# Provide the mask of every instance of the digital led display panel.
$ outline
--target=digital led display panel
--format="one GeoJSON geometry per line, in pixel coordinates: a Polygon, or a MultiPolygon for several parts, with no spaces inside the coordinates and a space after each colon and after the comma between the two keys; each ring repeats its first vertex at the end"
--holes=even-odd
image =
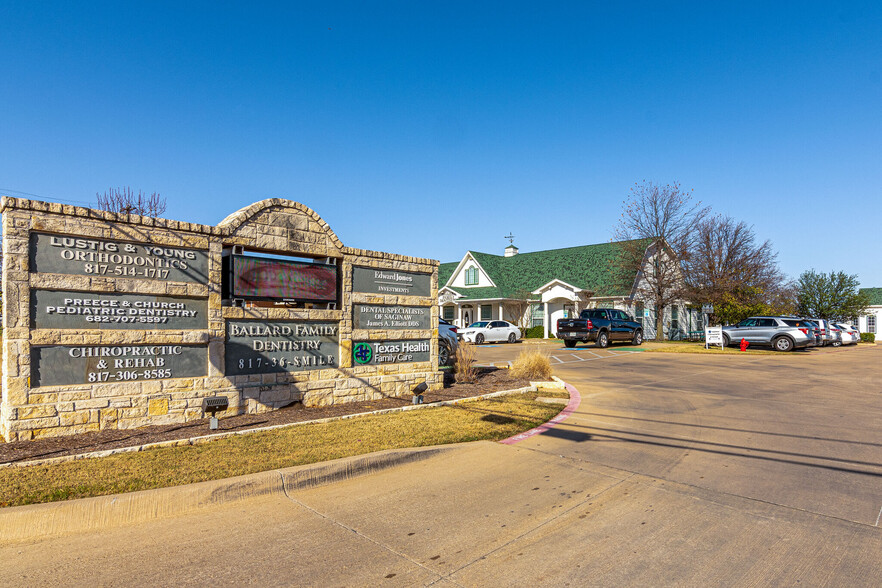
{"type": "Polygon", "coordinates": [[[230,294],[234,298],[251,298],[327,302],[335,302],[337,298],[337,266],[294,261],[232,255],[231,288],[230,294]]]}

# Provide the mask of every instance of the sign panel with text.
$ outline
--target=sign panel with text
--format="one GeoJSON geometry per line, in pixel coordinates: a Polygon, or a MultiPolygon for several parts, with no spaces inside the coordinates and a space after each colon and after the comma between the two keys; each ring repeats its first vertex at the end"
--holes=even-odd
{"type": "Polygon", "coordinates": [[[74,346],[60,345],[31,347],[31,386],[69,385],[132,382],[161,379],[201,377],[207,375],[207,345],[176,345],[126,345],[74,346]]]}
{"type": "Polygon", "coordinates": [[[151,244],[37,233],[30,233],[30,256],[32,272],[159,280],[208,284],[208,251],[151,244]]]}
{"type": "Polygon", "coordinates": [[[207,329],[207,299],[113,293],[92,293],[35,289],[31,291],[31,326],[36,329],[82,329],[165,330],[169,329],[182,330],[207,329]]]}
{"type": "Polygon", "coordinates": [[[353,291],[363,293],[405,295],[427,297],[431,295],[431,274],[404,272],[393,270],[358,267],[353,267],[353,291]]]}
{"type": "Polygon", "coordinates": [[[426,330],[431,328],[431,308],[421,306],[375,305],[355,304],[353,308],[353,317],[354,329],[407,329],[426,330]]]}
{"type": "Polygon", "coordinates": [[[225,372],[226,377],[248,374],[279,373],[334,368],[339,367],[339,326],[336,322],[228,320],[226,325],[225,372]]]}

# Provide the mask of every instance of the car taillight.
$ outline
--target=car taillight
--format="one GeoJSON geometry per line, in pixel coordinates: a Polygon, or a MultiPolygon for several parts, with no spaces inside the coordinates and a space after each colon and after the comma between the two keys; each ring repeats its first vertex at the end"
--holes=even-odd
{"type": "Polygon", "coordinates": [[[457,332],[457,327],[451,327],[450,330],[452,333],[456,334],[457,332]]]}
{"type": "Polygon", "coordinates": [[[806,328],[799,328],[800,331],[804,333],[802,334],[808,335],[808,329],[806,328]]]}
{"type": "Polygon", "coordinates": [[[586,328],[587,330],[591,330],[593,327],[592,321],[589,319],[587,319],[586,322],[586,328]]]}

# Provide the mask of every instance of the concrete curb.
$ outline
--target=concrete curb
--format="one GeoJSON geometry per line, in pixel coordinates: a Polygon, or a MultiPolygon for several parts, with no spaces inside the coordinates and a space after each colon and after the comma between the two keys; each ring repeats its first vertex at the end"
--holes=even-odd
{"type": "Polygon", "coordinates": [[[517,389],[489,393],[484,395],[417,405],[412,405],[353,414],[256,428],[205,435],[184,439],[179,439],[111,449],[79,454],[27,461],[3,463],[0,468],[50,465],[78,460],[105,457],[116,454],[136,452],[154,448],[196,445],[224,438],[312,424],[317,424],[366,416],[386,414],[411,410],[427,409],[442,406],[450,406],[466,402],[477,401],[500,396],[530,392],[537,392],[537,384],[547,388],[554,388],[559,387],[553,382],[531,382],[531,386],[517,389]]]}
{"type": "Polygon", "coordinates": [[[157,519],[178,516],[247,499],[271,496],[285,496],[292,492],[341,481],[381,471],[395,466],[424,460],[455,449],[461,445],[455,445],[387,451],[326,462],[174,487],[68,501],[0,509],[0,545],[41,539],[146,522],[157,519]]]}
{"type": "Polygon", "coordinates": [[[547,422],[532,429],[500,441],[501,444],[511,445],[540,434],[554,427],[569,417],[581,404],[581,396],[577,389],[571,385],[565,383],[561,380],[557,380],[564,384],[565,389],[569,391],[570,395],[569,401],[564,409],[556,416],[547,422]]]}
{"type": "MultiPolygon", "coordinates": [[[[42,539],[147,522],[155,519],[179,516],[247,499],[272,496],[286,496],[293,492],[342,481],[377,472],[396,466],[428,459],[472,444],[462,443],[425,448],[396,449],[331,461],[179,486],[121,494],[0,509],[0,545],[42,539]]],[[[308,423],[324,422],[373,414],[382,414],[478,401],[488,398],[537,391],[535,386],[436,403],[410,406],[316,420],[308,423]]],[[[159,446],[193,444],[220,438],[305,424],[293,423],[171,442],[155,443],[139,447],[105,451],[69,457],[78,459],[101,456],[159,446]]],[[[563,412],[548,423],[521,435],[549,428],[570,414],[569,405],[563,412]]],[[[54,458],[37,463],[57,463],[70,459],[54,458]]],[[[579,400],[577,390],[567,385],[576,395],[576,407],[579,400]]],[[[7,465],[36,465],[35,462],[7,465]]]]}

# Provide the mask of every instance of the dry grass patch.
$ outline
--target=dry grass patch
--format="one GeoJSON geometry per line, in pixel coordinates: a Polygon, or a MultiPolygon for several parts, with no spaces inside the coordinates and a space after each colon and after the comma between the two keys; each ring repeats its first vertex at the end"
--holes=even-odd
{"type": "Polygon", "coordinates": [[[532,380],[550,380],[552,373],[552,369],[548,355],[537,349],[523,350],[519,355],[512,363],[510,370],[514,377],[532,380]]]}
{"type": "Polygon", "coordinates": [[[536,392],[463,403],[449,407],[440,407],[382,415],[370,415],[326,423],[306,425],[222,439],[196,446],[161,448],[49,465],[0,468],[0,506],[12,506],[72,499],[174,486],[326,461],[389,449],[428,446],[482,440],[501,440],[549,421],[562,407],[535,402],[536,392]]]}
{"type": "Polygon", "coordinates": [[[478,371],[475,365],[477,358],[477,350],[475,345],[464,341],[460,341],[457,348],[456,355],[456,362],[454,367],[455,373],[455,378],[457,383],[471,383],[477,380],[478,371]]]}

